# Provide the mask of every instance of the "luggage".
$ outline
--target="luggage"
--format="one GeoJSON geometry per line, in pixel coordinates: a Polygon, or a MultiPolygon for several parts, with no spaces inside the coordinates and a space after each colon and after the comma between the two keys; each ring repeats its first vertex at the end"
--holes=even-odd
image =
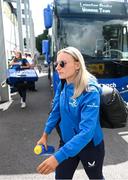
{"type": "Polygon", "coordinates": [[[128,108],[126,103],[121,96],[119,92],[116,88],[108,87],[107,85],[103,85],[102,83],[101,88],[102,92],[101,97],[100,114],[100,119],[101,127],[106,128],[118,128],[125,127],[127,125],[128,115],[128,108]]]}

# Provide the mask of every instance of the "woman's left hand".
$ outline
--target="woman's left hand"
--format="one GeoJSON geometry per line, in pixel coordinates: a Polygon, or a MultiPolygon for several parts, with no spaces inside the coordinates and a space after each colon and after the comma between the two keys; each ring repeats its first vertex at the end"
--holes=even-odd
{"type": "Polygon", "coordinates": [[[41,174],[48,174],[54,171],[58,165],[58,161],[56,160],[54,156],[51,156],[48,158],[40,164],[37,168],[37,172],[41,174]]]}

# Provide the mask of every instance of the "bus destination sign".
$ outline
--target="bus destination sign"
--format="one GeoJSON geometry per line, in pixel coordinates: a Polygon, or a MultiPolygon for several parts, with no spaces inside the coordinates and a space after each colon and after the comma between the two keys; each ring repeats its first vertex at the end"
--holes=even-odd
{"type": "Polygon", "coordinates": [[[111,13],[113,9],[112,6],[113,8],[112,4],[96,3],[95,2],[93,3],[91,2],[90,4],[89,2],[87,3],[88,2],[84,3],[80,2],[80,7],[82,11],[82,12],[87,13],[94,13],[98,14],[96,13],[101,14],[99,13],[104,14],[111,14],[111,13]]]}
{"type": "Polygon", "coordinates": [[[85,1],[87,0],[80,1],[78,0],[64,0],[60,1],[58,0],[57,3],[57,10],[58,14],[66,16],[75,15],[80,14],[78,15],[89,14],[98,14],[105,15],[122,16],[127,16],[128,14],[128,3],[121,2],[115,1],[92,0],[88,1],[90,0],[85,1]]]}

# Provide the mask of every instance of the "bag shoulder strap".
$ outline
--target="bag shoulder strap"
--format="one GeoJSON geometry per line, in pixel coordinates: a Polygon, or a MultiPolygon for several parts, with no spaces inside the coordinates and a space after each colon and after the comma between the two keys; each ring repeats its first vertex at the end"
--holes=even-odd
{"type": "Polygon", "coordinates": [[[63,90],[64,86],[64,85],[66,82],[65,78],[64,80],[63,78],[61,81],[61,92],[63,90]]]}

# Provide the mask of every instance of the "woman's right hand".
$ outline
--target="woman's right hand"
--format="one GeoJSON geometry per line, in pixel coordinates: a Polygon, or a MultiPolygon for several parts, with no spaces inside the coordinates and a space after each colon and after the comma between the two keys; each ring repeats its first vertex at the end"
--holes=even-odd
{"type": "Polygon", "coordinates": [[[38,140],[40,141],[37,141],[38,146],[39,144],[43,144],[44,145],[46,150],[47,150],[47,145],[48,135],[45,133],[43,133],[42,137],[38,140]]]}

